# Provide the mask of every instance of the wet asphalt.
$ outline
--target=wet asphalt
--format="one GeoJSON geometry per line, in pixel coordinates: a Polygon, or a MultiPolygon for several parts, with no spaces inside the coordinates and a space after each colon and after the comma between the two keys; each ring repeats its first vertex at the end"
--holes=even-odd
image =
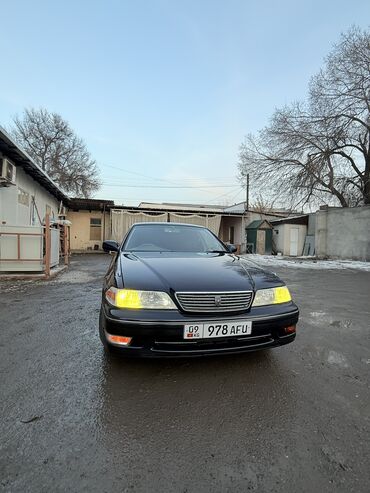
{"type": "Polygon", "coordinates": [[[97,329],[102,277],[109,261],[106,255],[75,256],[69,271],[50,281],[0,283],[1,420],[0,425],[0,490],[7,492],[247,492],[370,492],[370,272],[347,270],[275,269],[287,282],[301,311],[298,336],[294,343],[281,348],[242,355],[188,360],[141,360],[107,359],[100,343],[97,329]]]}

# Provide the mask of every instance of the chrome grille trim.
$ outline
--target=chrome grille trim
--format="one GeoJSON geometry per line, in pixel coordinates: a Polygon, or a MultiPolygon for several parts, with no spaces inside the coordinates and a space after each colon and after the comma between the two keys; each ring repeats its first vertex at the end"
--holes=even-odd
{"type": "Polygon", "coordinates": [[[183,310],[189,312],[229,312],[245,310],[249,309],[253,296],[253,291],[230,291],[228,292],[179,292],[175,293],[176,299],[183,310]],[[215,303],[215,297],[222,297],[218,304],[215,303]]]}

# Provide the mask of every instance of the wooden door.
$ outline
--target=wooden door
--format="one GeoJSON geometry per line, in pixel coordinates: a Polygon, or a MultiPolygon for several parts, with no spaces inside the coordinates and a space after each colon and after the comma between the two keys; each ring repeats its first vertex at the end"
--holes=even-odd
{"type": "Polygon", "coordinates": [[[265,254],[265,240],[266,234],[265,230],[257,230],[256,250],[256,253],[259,254],[265,254]]]}
{"type": "Polygon", "coordinates": [[[299,232],[299,228],[291,228],[290,231],[290,256],[297,256],[298,254],[298,244],[299,232]]]}

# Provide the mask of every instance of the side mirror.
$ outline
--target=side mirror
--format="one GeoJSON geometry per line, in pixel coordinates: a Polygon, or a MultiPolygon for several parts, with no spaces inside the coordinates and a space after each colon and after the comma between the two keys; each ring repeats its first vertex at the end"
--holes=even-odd
{"type": "Polygon", "coordinates": [[[226,245],[229,252],[231,253],[235,253],[237,251],[237,247],[235,245],[231,244],[228,244],[226,245]]]}
{"type": "Polygon", "coordinates": [[[116,241],[110,240],[108,240],[103,242],[103,250],[106,252],[117,252],[119,249],[119,245],[116,241]]]}

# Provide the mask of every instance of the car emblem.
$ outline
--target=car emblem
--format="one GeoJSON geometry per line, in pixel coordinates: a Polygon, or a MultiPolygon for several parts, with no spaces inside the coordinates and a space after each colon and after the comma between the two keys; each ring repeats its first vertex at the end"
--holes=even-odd
{"type": "Polygon", "coordinates": [[[219,307],[220,305],[221,307],[221,303],[222,299],[221,296],[215,296],[214,300],[215,304],[215,306],[219,307]]]}

